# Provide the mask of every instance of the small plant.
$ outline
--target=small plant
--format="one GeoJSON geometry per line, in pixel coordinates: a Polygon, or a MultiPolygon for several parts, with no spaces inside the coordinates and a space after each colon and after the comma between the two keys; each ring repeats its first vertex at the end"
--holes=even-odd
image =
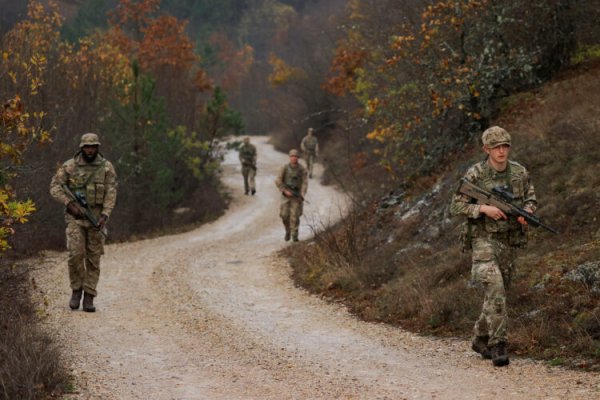
{"type": "Polygon", "coordinates": [[[571,59],[571,64],[578,64],[586,61],[600,58],[600,45],[586,45],[578,49],[571,59]]]}
{"type": "Polygon", "coordinates": [[[548,364],[551,366],[560,366],[565,365],[565,359],[564,359],[561,357],[556,357],[548,361],[548,364]]]}

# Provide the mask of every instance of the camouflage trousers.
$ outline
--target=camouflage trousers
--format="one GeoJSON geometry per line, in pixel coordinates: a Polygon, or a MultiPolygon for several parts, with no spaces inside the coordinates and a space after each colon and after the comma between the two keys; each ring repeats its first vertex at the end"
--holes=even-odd
{"type": "Polygon", "coordinates": [[[71,289],[76,290],[83,288],[86,293],[97,296],[96,287],[99,280],[100,270],[100,259],[102,254],[104,254],[104,238],[101,232],[95,228],[86,220],[77,220],[67,215],[67,221],[66,234],[68,254],[68,266],[70,283],[71,289]]]}
{"type": "Polygon", "coordinates": [[[474,325],[474,336],[489,336],[489,346],[495,345],[500,342],[507,342],[507,326],[506,291],[510,285],[514,266],[515,248],[508,245],[508,237],[504,238],[492,235],[488,237],[479,237],[473,238],[472,266],[471,275],[472,282],[484,292],[484,299],[481,314],[474,325]]]}
{"type": "Polygon", "coordinates": [[[300,217],[303,211],[303,201],[293,198],[289,198],[282,195],[281,197],[280,212],[280,216],[285,227],[286,233],[290,233],[293,238],[298,238],[298,230],[300,217]]]}
{"type": "Polygon", "coordinates": [[[313,168],[316,157],[315,153],[306,152],[304,155],[307,170],[310,178],[311,177],[312,177],[313,172],[313,168]]]}
{"type": "Polygon", "coordinates": [[[255,191],[255,182],[256,170],[254,167],[246,165],[242,165],[242,173],[244,180],[244,189],[246,194],[250,192],[251,191],[255,191]]]}

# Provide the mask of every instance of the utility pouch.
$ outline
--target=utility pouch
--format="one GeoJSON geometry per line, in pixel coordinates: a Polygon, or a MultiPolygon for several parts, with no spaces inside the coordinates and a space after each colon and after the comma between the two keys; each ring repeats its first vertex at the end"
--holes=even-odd
{"type": "Polygon", "coordinates": [[[462,251],[465,252],[472,250],[473,223],[468,219],[462,223],[460,235],[460,239],[462,244],[462,251]]]}
{"type": "Polygon", "coordinates": [[[489,233],[499,233],[508,232],[510,229],[510,225],[509,221],[501,219],[497,221],[493,219],[488,217],[484,217],[485,231],[489,233]]]}
{"type": "Polygon", "coordinates": [[[98,205],[102,205],[104,200],[105,194],[105,185],[102,183],[96,183],[95,186],[95,204],[98,205]]]}
{"type": "Polygon", "coordinates": [[[519,224],[519,227],[512,229],[509,234],[509,244],[511,247],[522,248],[526,248],[528,240],[527,231],[527,227],[519,224]]]}

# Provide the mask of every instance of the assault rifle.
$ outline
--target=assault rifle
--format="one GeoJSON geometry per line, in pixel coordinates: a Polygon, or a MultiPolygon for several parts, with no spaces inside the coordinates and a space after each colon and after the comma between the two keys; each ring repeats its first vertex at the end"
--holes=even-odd
{"type": "Polygon", "coordinates": [[[292,193],[292,197],[293,197],[307,203],[308,204],[310,204],[301,194],[299,190],[299,189],[291,187],[292,186],[286,185],[285,184],[285,189],[286,189],[292,193]]]}
{"type": "Polygon", "coordinates": [[[504,187],[498,186],[492,188],[492,193],[483,189],[463,178],[459,188],[458,193],[468,196],[477,201],[478,204],[495,206],[506,214],[509,214],[518,217],[522,217],[531,225],[535,227],[540,227],[559,235],[558,231],[541,222],[540,218],[513,204],[514,198],[513,194],[504,187]]]}
{"type": "Polygon", "coordinates": [[[246,160],[242,160],[242,166],[249,167],[257,171],[257,167],[255,162],[246,160]]]}
{"type": "Polygon", "coordinates": [[[75,200],[80,207],[84,213],[85,217],[94,227],[98,229],[105,238],[107,238],[107,234],[103,230],[99,228],[99,224],[98,222],[90,210],[89,205],[84,194],[77,192],[73,193],[68,187],[67,185],[62,185],[62,187],[67,194],[74,200],[75,200]]]}

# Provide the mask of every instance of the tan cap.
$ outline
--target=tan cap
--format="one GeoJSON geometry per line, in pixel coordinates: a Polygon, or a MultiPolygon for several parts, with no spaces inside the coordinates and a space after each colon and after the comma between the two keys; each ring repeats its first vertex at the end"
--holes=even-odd
{"type": "Polygon", "coordinates": [[[295,149],[293,149],[289,151],[289,156],[299,156],[299,152],[295,149]]]}
{"type": "Polygon", "coordinates": [[[80,148],[84,146],[87,146],[100,145],[100,143],[98,135],[94,133],[86,133],[82,135],[80,144],[80,148]]]}
{"type": "Polygon", "coordinates": [[[497,126],[493,126],[484,131],[482,135],[482,143],[490,148],[493,148],[502,145],[511,145],[511,137],[509,133],[504,129],[497,126]]]}
{"type": "Polygon", "coordinates": [[[250,142],[250,138],[248,137],[244,137],[243,141],[244,143],[248,143],[250,142]]]}

